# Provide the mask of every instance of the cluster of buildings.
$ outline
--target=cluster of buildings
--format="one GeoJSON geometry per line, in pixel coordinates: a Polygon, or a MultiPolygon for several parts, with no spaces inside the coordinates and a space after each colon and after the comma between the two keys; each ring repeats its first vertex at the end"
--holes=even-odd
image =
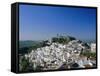
{"type": "Polygon", "coordinates": [[[96,43],[91,43],[91,52],[96,52],[96,43]]]}
{"type": "MultiPolygon", "coordinates": [[[[76,68],[86,68],[86,66],[92,67],[94,65],[92,64],[97,62],[93,61],[95,62],[92,61],[86,57],[82,56],[80,56],[80,53],[85,51],[90,48],[89,47],[89,46],[83,43],[79,40],[73,40],[71,41],[67,44],[53,43],[52,42],[50,46],[46,46],[44,47],[38,48],[35,50],[33,50],[29,53],[24,55],[26,60],[27,58],[29,61],[29,63],[31,63],[34,70],[38,67],[38,66],[42,68],[42,70],[54,70],[59,69],[63,66],[65,66],[63,67],[67,69],[76,68]]],[[[92,46],[91,51],[93,51],[94,53],[95,46],[96,48],[95,44],[91,44],[91,48],[92,46]]]]}

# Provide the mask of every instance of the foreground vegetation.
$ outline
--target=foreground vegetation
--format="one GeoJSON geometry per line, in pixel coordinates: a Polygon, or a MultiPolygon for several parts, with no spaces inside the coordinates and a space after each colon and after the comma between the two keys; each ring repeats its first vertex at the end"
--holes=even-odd
{"type": "Polygon", "coordinates": [[[87,56],[86,57],[90,58],[94,58],[95,60],[96,56],[96,52],[85,51],[87,52],[83,52],[79,55],[87,56]]]}

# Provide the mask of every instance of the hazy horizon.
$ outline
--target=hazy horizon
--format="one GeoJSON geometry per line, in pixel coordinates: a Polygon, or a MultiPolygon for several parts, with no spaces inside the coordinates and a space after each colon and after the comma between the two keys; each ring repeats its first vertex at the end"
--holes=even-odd
{"type": "Polygon", "coordinates": [[[42,40],[49,39],[53,37],[57,36],[57,34],[64,34],[75,37],[76,38],[82,40],[96,40],[96,9],[92,8],[80,8],[64,7],[56,7],[44,6],[40,6],[24,5],[20,5],[19,8],[20,8],[19,11],[19,40],[42,40]]]}

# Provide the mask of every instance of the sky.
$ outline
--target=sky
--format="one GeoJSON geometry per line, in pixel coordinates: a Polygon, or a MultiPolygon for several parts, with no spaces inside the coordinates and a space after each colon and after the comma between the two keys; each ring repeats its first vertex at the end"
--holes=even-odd
{"type": "Polygon", "coordinates": [[[57,34],[63,35],[64,34],[75,37],[78,39],[83,40],[95,40],[96,38],[96,9],[94,8],[83,8],[67,7],[57,7],[47,6],[25,5],[20,5],[19,8],[19,39],[22,40],[42,40],[49,39],[53,37],[57,36],[57,34]]]}

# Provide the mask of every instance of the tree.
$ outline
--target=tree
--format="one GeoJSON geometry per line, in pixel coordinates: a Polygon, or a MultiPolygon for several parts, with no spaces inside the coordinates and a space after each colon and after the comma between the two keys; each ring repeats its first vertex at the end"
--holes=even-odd
{"type": "Polygon", "coordinates": [[[23,57],[23,58],[20,64],[21,64],[22,70],[23,71],[27,71],[27,69],[29,65],[29,61],[27,60],[23,57]]]}

